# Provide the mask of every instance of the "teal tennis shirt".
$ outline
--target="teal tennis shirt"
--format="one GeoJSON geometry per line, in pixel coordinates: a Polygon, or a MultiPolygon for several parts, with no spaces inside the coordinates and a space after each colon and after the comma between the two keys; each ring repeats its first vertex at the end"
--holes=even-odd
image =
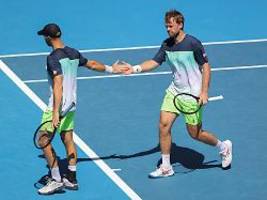
{"type": "Polygon", "coordinates": [[[175,95],[178,93],[183,93],[183,92],[192,94],[196,96],[199,96],[201,90],[202,84],[202,64],[209,62],[207,57],[203,46],[199,40],[194,37],[190,35],[186,34],[185,38],[179,43],[175,43],[173,38],[169,38],[164,41],[161,46],[159,50],[153,59],[155,61],[160,64],[166,61],[171,68],[173,78],[171,83],[167,90],[175,95]]]}
{"type": "MultiPolygon", "coordinates": [[[[54,76],[58,75],[62,75],[63,77],[63,93],[61,109],[64,110],[74,101],[76,105],[77,97],[76,93],[77,87],[77,83],[76,79],[77,75],[77,70],[79,66],[83,66],[87,63],[87,59],[85,58],[75,49],[66,46],[63,48],[61,48],[53,50],[47,58],[47,69],[48,81],[50,89],[50,96],[48,106],[49,110],[53,108],[53,82],[52,80],[54,76]]],[[[72,110],[72,111],[75,110],[75,106],[72,110]]]]}

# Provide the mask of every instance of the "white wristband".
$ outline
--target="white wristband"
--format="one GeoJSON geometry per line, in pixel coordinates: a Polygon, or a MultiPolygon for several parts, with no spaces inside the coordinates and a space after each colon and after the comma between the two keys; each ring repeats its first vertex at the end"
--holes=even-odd
{"type": "Polygon", "coordinates": [[[139,73],[142,72],[142,67],[139,65],[135,65],[131,68],[133,68],[133,72],[135,73],[139,73]]]}
{"type": "Polygon", "coordinates": [[[112,66],[106,65],[105,66],[105,71],[109,73],[113,73],[113,70],[112,66]]]}

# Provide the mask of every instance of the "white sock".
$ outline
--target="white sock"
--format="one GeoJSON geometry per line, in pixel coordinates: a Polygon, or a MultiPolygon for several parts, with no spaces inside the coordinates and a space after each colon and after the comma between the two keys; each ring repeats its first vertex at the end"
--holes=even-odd
{"type": "Polygon", "coordinates": [[[74,170],[75,172],[77,168],[76,165],[69,165],[68,168],[69,170],[74,172],[74,170]]]}
{"type": "Polygon", "coordinates": [[[226,145],[218,139],[218,141],[216,145],[216,147],[218,147],[220,152],[221,152],[225,151],[226,147],[226,145]]]}
{"type": "Polygon", "coordinates": [[[162,166],[167,168],[171,166],[170,161],[170,154],[162,154],[162,166]]]}
{"type": "Polygon", "coordinates": [[[59,171],[59,167],[54,167],[56,168],[51,168],[51,174],[52,178],[58,182],[61,182],[61,176],[59,171]]]}

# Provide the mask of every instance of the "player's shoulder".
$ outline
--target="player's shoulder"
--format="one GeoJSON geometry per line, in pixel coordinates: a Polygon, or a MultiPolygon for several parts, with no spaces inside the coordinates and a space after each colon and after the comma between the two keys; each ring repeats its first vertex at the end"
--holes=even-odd
{"type": "Polygon", "coordinates": [[[78,58],[79,56],[79,51],[77,49],[67,46],[63,47],[65,48],[59,48],[54,50],[48,55],[48,59],[57,59],[59,60],[66,57],[74,58],[78,58]]]}
{"type": "Polygon", "coordinates": [[[63,53],[61,48],[57,48],[59,49],[54,49],[48,56],[47,58],[50,59],[55,59],[61,57],[61,56],[63,53]]]}
{"type": "Polygon", "coordinates": [[[201,41],[197,38],[196,37],[189,34],[186,34],[186,38],[191,44],[196,45],[202,45],[201,41]]]}

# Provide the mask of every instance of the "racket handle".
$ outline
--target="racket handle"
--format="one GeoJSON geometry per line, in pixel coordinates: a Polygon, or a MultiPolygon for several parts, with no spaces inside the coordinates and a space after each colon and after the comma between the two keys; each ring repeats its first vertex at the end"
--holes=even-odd
{"type": "Polygon", "coordinates": [[[217,96],[210,97],[209,96],[208,101],[215,101],[224,99],[225,98],[221,95],[217,96]]]}

